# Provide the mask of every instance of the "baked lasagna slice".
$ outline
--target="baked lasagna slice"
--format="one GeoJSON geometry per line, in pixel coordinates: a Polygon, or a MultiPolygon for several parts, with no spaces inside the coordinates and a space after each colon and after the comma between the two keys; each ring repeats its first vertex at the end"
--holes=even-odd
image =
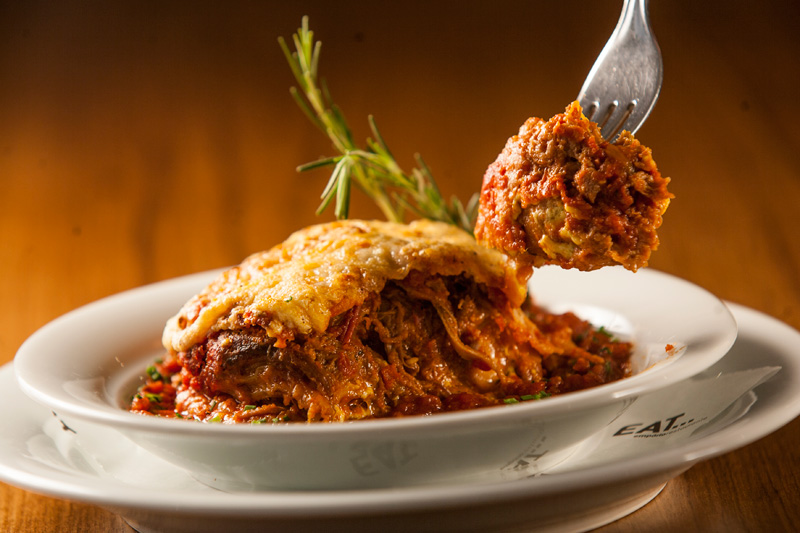
{"type": "Polygon", "coordinates": [[[515,136],[511,137],[495,161],[486,171],[482,185],[476,236],[479,241],[533,266],[555,264],[565,268],[591,270],[610,265],[621,265],[633,271],[646,265],[651,253],[658,245],[657,231],[672,196],[667,190],[669,179],[661,176],[648,148],[644,146],[628,132],[623,132],[613,144],[603,139],[597,125],[584,116],[578,103],[574,102],[564,112],[546,121],[538,118],[528,119],[515,136]]]}
{"type": "Polygon", "coordinates": [[[418,221],[409,225],[384,222],[342,221],[301,229],[275,248],[252,256],[220,276],[192,299],[168,322],[163,335],[166,356],[150,369],[148,381],[133,398],[131,410],[142,413],[220,422],[335,421],[434,413],[523,401],[601,384],[627,376],[630,344],[615,340],[572,315],[550,315],[526,300],[526,280],[514,262],[498,251],[481,246],[469,234],[444,223],[418,221]]]}

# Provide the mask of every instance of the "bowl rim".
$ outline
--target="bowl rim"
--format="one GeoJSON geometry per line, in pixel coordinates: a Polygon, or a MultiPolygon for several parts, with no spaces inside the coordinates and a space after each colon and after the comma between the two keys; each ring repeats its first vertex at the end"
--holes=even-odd
{"type": "MultiPolygon", "coordinates": [[[[529,402],[423,416],[386,418],[330,423],[256,424],[213,424],[140,415],[123,410],[107,401],[103,403],[80,400],[53,384],[54,379],[44,379],[40,367],[47,362],[48,344],[88,318],[149,299],[187,296],[176,303],[173,313],[190,296],[198,291],[220,273],[222,269],[197,273],[142,286],[112,295],[80,307],[59,317],[40,328],[21,345],[14,360],[15,376],[22,391],[32,399],[48,407],[60,416],[75,417],[92,422],[106,424],[123,431],[181,435],[212,438],[229,437],[276,438],[348,438],[376,432],[386,432],[408,434],[439,429],[477,431],[481,428],[508,425],[567,416],[657,390],[697,374],[723,357],[734,343],[737,335],[736,321],[727,306],[718,298],[703,288],[675,276],[648,268],[632,273],[614,266],[587,274],[544,268],[536,271],[555,277],[592,275],[601,279],[607,277],[617,282],[622,279],[638,279],[668,286],[669,292],[681,295],[689,294],[703,305],[717,313],[709,337],[702,346],[687,345],[684,354],[658,369],[651,368],[627,378],[592,388],[529,402]]],[[[97,379],[104,380],[109,376],[97,375],[97,379]]],[[[95,394],[99,392],[86,389],[86,393],[95,394]]]]}

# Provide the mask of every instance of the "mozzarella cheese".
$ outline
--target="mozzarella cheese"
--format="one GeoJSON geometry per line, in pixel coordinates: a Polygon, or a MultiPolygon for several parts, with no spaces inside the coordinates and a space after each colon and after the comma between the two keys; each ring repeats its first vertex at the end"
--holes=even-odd
{"type": "Polygon", "coordinates": [[[163,334],[164,347],[175,352],[185,351],[217,331],[258,325],[281,343],[296,336],[325,331],[332,318],[363,302],[370,294],[380,291],[388,280],[404,279],[413,269],[432,275],[469,275],[477,282],[502,291],[512,305],[519,306],[526,296],[526,272],[500,252],[481,246],[468,233],[447,224],[422,219],[407,225],[387,222],[350,220],[312,226],[292,234],[286,241],[267,251],[252,255],[240,265],[226,271],[201,292],[188,301],[178,313],[168,321],[163,334]]]}

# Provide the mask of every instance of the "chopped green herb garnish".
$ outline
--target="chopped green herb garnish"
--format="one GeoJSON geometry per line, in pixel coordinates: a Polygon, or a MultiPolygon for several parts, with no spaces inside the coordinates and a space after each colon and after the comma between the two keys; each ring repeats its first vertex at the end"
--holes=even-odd
{"type": "Polygon", "coordinates": [[[175,414],[176,418],[182,419],[184,418],[182,414],[181,413],[176,411],[175,414]]]}
{"type": "Polygon", "coordinates": [[[515,398],[506,398],[502,401],[506,404],[513,404],[520,403],[518,402],[520,401],[515,398]]]}
{"type": "Polygon", "coordinates": [[[244,406],[244,410],[252,410],[256,408],[256,406],[254,405],[249,405],[249,404],[244,406]]]}
{"type": "Polygon", "coordinates": [[[539,393],[520,396],[520,400],[524,401],[537,400],[550,396],[550,394],[544,391],[537,392],[539,393]]]}
{"type": "Polygon", "coordinates": [[[609,338],[610,341],[615,342],[616,340],[613,334],[613,333],[608,330],[603,326],[600,326],[597,332],[609,338]]]}
{"type": "Polygon", "coordinates": [[[159,394],[149,393],[145,393],[145,398],[151,402],[153,402],[158,403],[162,401],[162,396],[159,394]]]}
{"type": "Polygon", "coordinates": [[[220,413],[216,413],[209,421],[210,422],[221,422],[222,420],[222,416],[220,413]]]}
{"type": "Polygon", "coordinates": [[[256,419],[251,421],[251,424],[262,424],[264,423],[264,419],[256,419]]]}
{"type": "Polygon", "coordinates": [[[287,303],[292,301],[294,297],[290,296],[284,300],[284,302],[288,302],[287,303]]]}
{"type": "Polygon", "coordinates": [[[151,365],[146,368],[146,372],[149,378],[153,381],[162,381],[163,377],[160,373],[156,368],[155,366],[151,365]]]}

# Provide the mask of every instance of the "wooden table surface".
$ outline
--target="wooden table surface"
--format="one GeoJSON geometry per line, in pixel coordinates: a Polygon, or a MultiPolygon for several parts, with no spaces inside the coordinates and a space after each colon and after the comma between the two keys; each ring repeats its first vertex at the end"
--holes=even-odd
{"type": "MultiPolygon", "coordinates": [[[[272,246],[300,227],[331,218],[314,214],[326,172],[297,175],[294,166],[332,152],[328,143],[308,124],[287,93],[292,81],[275,39],[291,35],[305,13],[324,44],[321,70],[359,138],[367,136],[367,114],[374,114],[389,145],[407,169],[415,152],[423,154],[445,193],[466,198],[479,188],[483,171],[528,115],[550,117],[570,103],[616,21],[621,2],[444,1],[440,2],[136,2],[5,2],[0,9],[0,363],[10,362],[24,339],[53,318],[98,298],[151,282],[235,263],[250,253],[272,246]]],[[[800,329],[800,172],[796,163],[800,150],[800,37],[800,4],[793,2],[652,1],[651,16],[664,56],[665,80],[658,106],[637,137],[650,146],[675,195],[651,267],[683,277],[724,298],[764,312],[800,329]]],[[[668,484],[661,495],[643,509],[604,528],[608,531],[788,531],[800,524],[800,419],[753,444],[701,463],[668,484]]],[[[0,531],[131,531],[121,518],[98,507],[50,498],[0,484],[0,531]]],[[[366,218],[380,215],[362,196],[354,196],[353,216],[366,218]]]]}

